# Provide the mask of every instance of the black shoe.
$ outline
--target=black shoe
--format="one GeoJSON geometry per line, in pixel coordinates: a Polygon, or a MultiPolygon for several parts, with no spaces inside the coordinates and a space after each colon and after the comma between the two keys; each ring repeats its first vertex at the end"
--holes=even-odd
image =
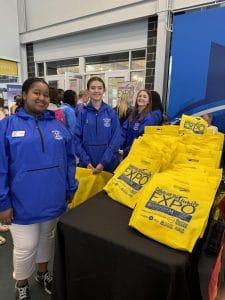
{"type": "Polygon", "coordinates": [[[29,286],[27,283],[27,285],[20,287],[16,286],[18,285],[15,286],[16,292],[16,300],[31,300],[29,286]]]}
{"type": "Polygon", "coordinates": [[[40,283],[44,288],[45,292],[46,291],[50,296],[52,292],[52,276],[48,271],[44,273],[37,272],[36,276],[35,277],[36,281],[40,283]]]}

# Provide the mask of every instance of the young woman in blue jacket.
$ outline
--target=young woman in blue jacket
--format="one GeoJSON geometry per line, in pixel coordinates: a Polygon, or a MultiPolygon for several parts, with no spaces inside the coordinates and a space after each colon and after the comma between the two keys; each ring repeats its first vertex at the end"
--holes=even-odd
{"type": "Polygon", "coordinates": [[[152,96],[150,91],[146,89],[143,89],[138,92],[136,99],[134,108],[130,115],[124,123],[122,129],[122,133],[123,143],[119,153],[125,157],[128,155],[130,149],[135,138],[137,138],[144,133],[144,127],[147,126],[156,125],[156,122],[153,116],[151,106],[152,108],[152,96]]]}
{"type": "Polygon", "coordinates": [[[110,106],[103,102],[103,97],[105,90],[105,82],[99,77],[91,77],[87,84],[90,100],[88,104],[82,108],[78,116],[75,129],[76,143],[76,154],[79,160],[79,166],[92,169],[94,173],[98,173],[104,170],[106,171],[113,172],[116,167],[119,163],[119,156],[118,152],[121,141],[121,133],[119,120],[117,114],[110,106]]]}
{"type": "Polygon", "coordinates": [[[66,128],[60,122],[56,120],[52,111],[46,110],[49,104],[49,86],[42,78],[28,78],[22,86],[22,94],[23,98],[21,106],[15,114],[1,121],[0,126],[0,219],[4,224],[8,224],[12,235],[14,247],[13,252],[14,271],[13,275],[16,281],[16,299],[30,299],[28,279],[34,271],[36,262],[37,266],[36,279],[50,295],[52,278],[47,267],[52,251],[54,229],[58,218],[66,209],[67,203],[73,196],[78,184],[74,178],[75,172],[75,154],[73,138],[66,128]]]}

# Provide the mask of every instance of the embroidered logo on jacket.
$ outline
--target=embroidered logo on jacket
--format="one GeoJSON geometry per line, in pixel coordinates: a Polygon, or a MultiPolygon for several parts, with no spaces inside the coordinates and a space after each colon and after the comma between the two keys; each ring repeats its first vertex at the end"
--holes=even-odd
{"type": "Polygon", "coordinates": [[[63,139],[63,138],[60,131],[58,130],[52,130],[53,135],[56,140],[60,140],[63,139]]]}
{"type": "Polygon", "coordinates": [[[111,125],[111,119],[109,118],[103,118],[104,126],[105,127],[110,127],[111,125]]]}
{"type": "Polygon", "coordinates": [[[133,127],[133,130],[138,130],[139,129],[140,123],[138,122],[136,122],[133,127]]]}

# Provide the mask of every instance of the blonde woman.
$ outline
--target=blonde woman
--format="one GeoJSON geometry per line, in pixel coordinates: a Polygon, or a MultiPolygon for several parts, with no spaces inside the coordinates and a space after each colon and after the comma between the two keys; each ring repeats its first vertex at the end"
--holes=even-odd
{"type": "Polygon", "coordinates": [[[85,106],[86,106],[89,100],[89,93],[87,89],[84,89],[80,90],[78,97],[78,99],[76,107],[76,113],[77,113],[85,106]]]}
{"type": "Polygon", "coordinates": [[[127,118],[130,115],[131,111],[129,107],[129,95],[126,93],[122,93],[122,94],[119,99],[117,106],[114,108],[117,113],[119,118],[120,124],[122,126],[124,122],[127,118]]]}

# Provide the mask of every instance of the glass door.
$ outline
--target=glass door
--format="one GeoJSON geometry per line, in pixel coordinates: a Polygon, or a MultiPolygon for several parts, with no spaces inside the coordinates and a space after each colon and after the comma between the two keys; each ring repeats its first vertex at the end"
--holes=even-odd
{"type": "Polygon", "coordinates": [[[82,75],[81,75],[77,73],[65,72],[65,74],[60,75],[56,75],[46,76],[46,78],[45,78],[48,83],[50,87],[54,87],[58,89],[59,88],[65,90],[71,89],[75,91],[78,94],[83,85],[81,84],[83,84],[82,79],[83,81],[82,75]]]}
{"type": "Polygon", "coordinates": [[[123,85],[123,83],[127,82],[130,80],[128,71],[120,71],[118,72],[106,72],[105,76],[106,92],[105,99],[104,97],[106,104],[107,102],[110,106],[114,107],[118,104],[117,103],[119,92],[119,86],[123,85]]]}
{"type": "Polygon", "coordinates": [[[49,76],[46,76],[45,79],[48,83],[50,87],[53,87],[58,89],[59,88],[64,90],[65,84],[65,80],[64,75],[53,75],[49,76]]]}
{"type": "Polygon", "coordinates": [[[65,90],[69,89],[73,90],[78,94],[80,93],[78,92],[82,89],[83,83],[83,78],[81,74],[77,73],[65,72],[65,90]]]}

